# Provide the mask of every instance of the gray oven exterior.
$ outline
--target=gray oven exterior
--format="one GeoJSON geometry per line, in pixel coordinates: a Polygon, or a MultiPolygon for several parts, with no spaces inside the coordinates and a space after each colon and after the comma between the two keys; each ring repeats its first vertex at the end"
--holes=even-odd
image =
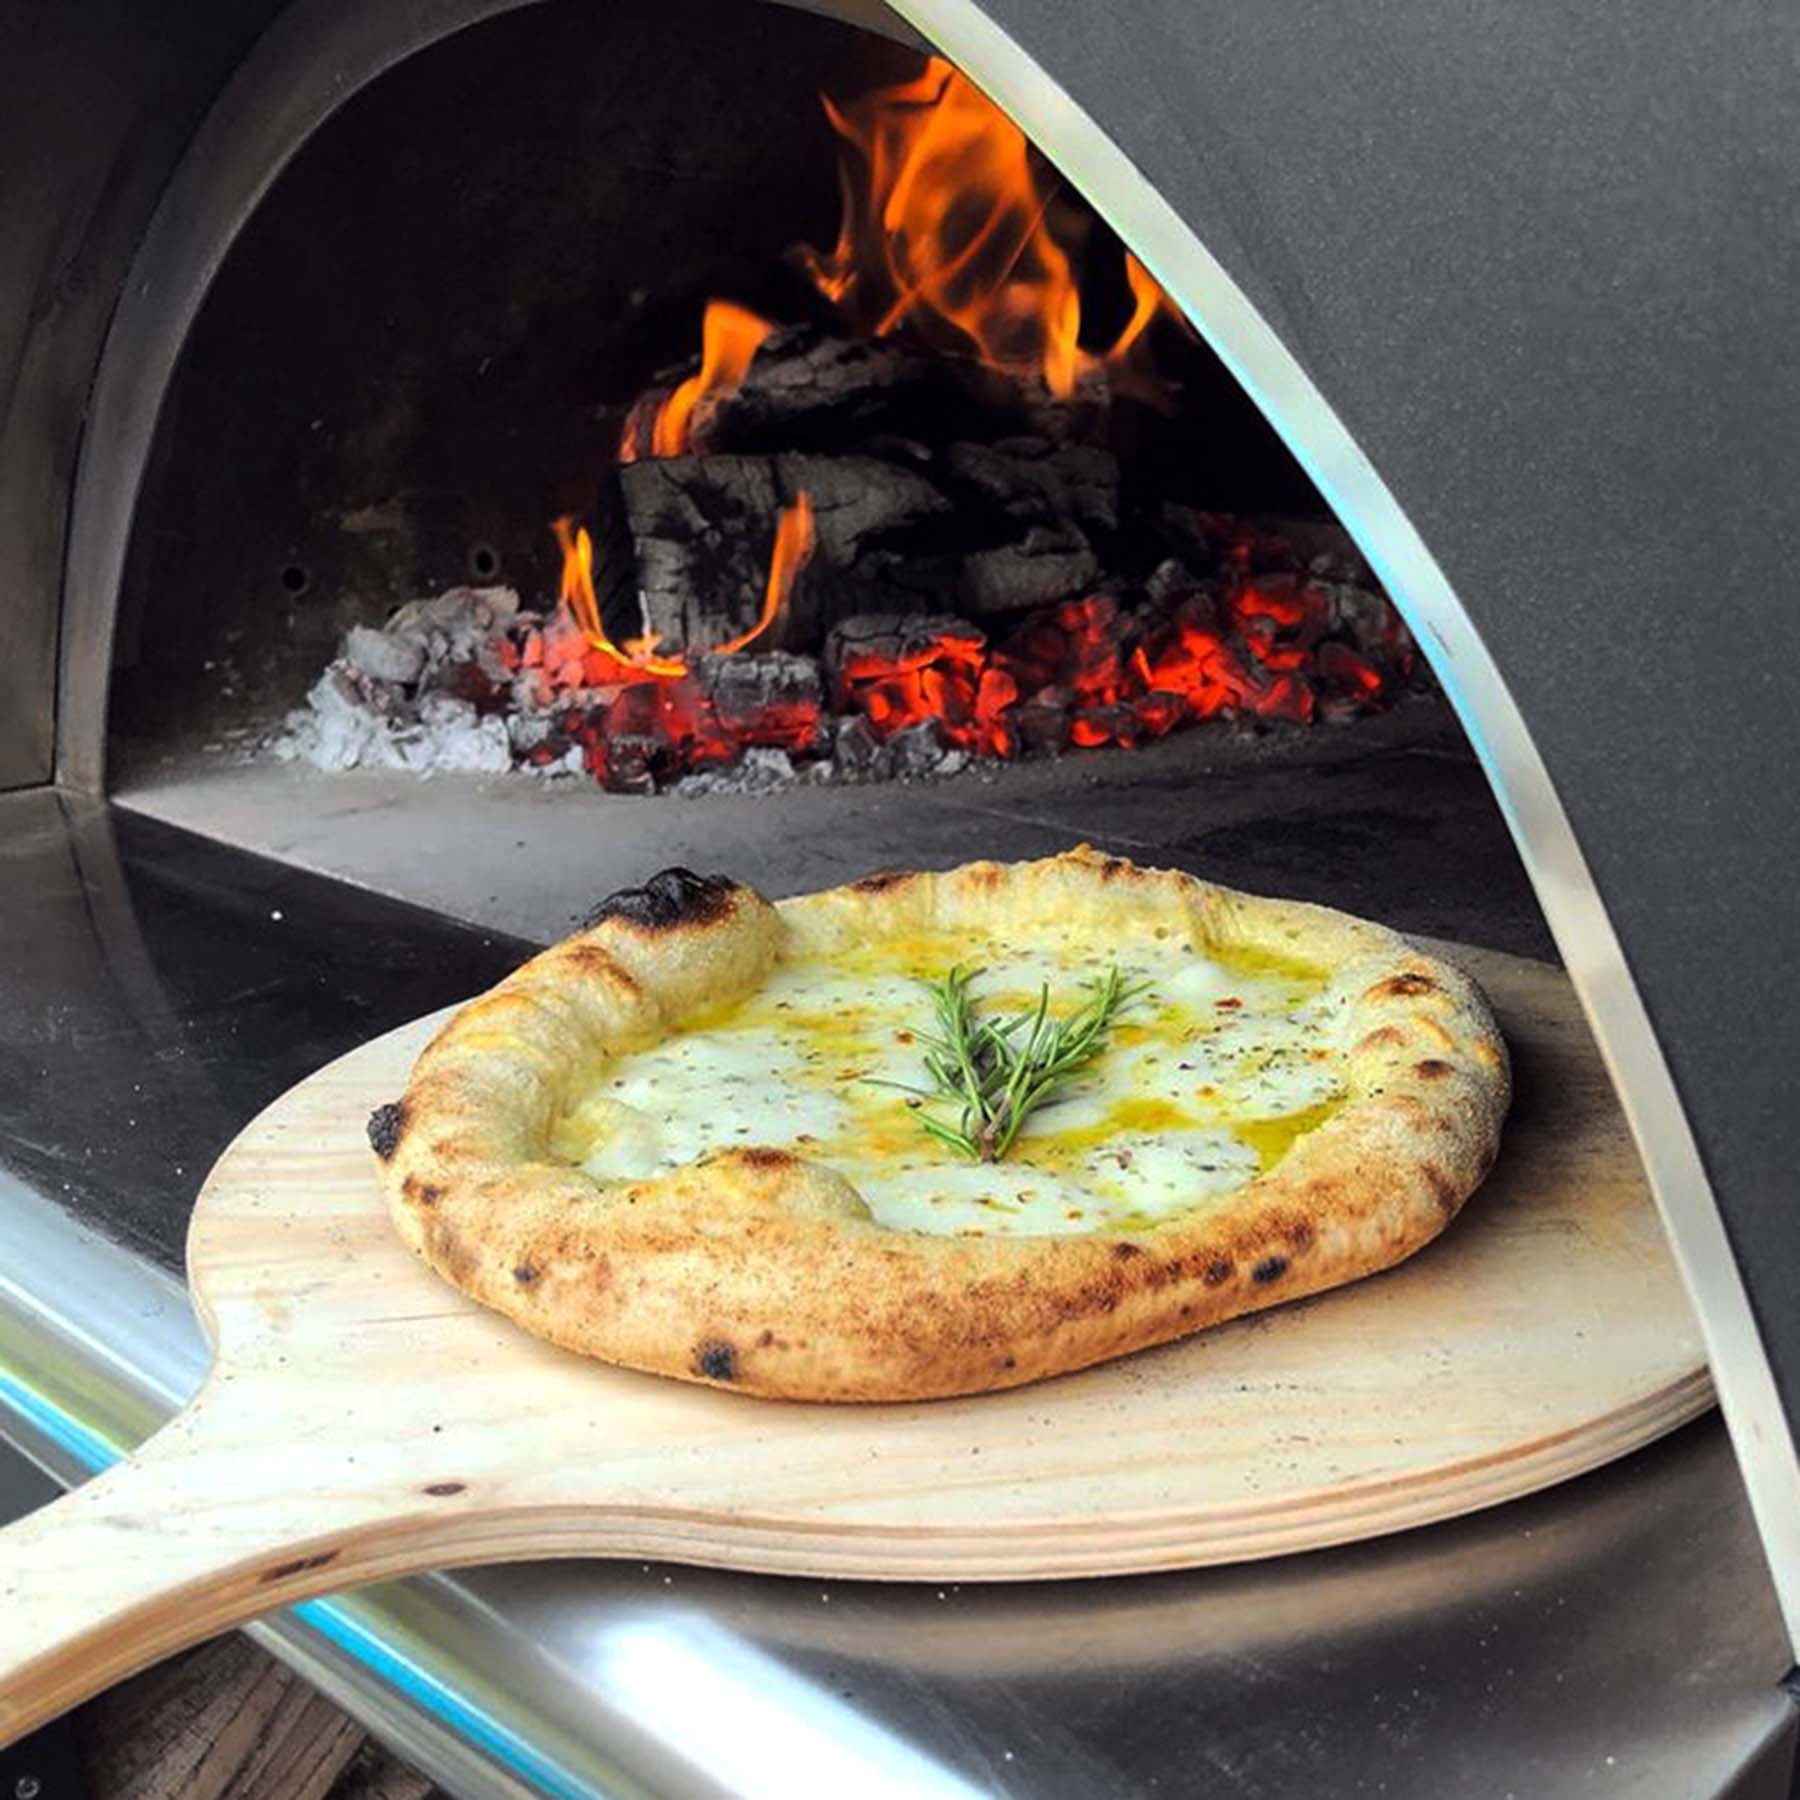
{"type": "MultiPolygon", "coordinates": [[[[1064,167],[1178,297],[1307,466],[1411,619],[1484,759],[1621,1089],[1710,1335],[1721,1394],[1792,1636],[1800,1636],[1800,1500],[1793,1427],[1800,1394],[1800,1233],[1790,1217],[1800,1152],[1793,1000],[1799,991],[1800,713],[1787,691],[1800,664],[1800,350],[1791,324],[1800,281],[1800,20],[1773,5],[1444,8],[1416,0],[1336,8],[1299,0],[1249,10],[1171,0],[1102,8],[1043,0],[897,0],[897,14],[967,68],[1064,167]]],[[[0,116],[0,214],[8,221],[0,335],[0,786],[101,793],[113,613],[136,494],[163,389],[206,284],[268,182],[319,121],[381,69],[510,0],[428,0],[362,7],[325,0],[159,8],[137,0],[0,8],[17,104],[0,116]]],[[[834,3],[819,9],[907,31],[901,19],[834,3]]]]}

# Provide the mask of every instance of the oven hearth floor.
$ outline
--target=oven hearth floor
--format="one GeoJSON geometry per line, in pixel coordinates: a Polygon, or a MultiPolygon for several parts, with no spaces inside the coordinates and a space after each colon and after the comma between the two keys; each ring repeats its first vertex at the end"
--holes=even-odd
{"type": "Polygon", "coordinates": [[[779,896],[844,882],[886,866],[946,867],[978,857],[1013,859],[1050,854],[1082,841],[1148,863],[1179,866],[1235,886],[1340,906],[1410,930],[1543,957],[1554,954],[1537,905],[1482,773],[1451,726],[1408,707],[1349,729],[1323,729],[1254,740],[1199,729],[1129,754],[1110,752],[988,769],[938,783],[788,789],[758,796],[643,799],[515,776],[431,776],[365,770],[327,776],[306,768],[193,756],[138,766],[114,797],[120,804],[176,825],[493,928],[544,942],[563,934],[596,898],[673,862],[728,873],[779,896]]]}

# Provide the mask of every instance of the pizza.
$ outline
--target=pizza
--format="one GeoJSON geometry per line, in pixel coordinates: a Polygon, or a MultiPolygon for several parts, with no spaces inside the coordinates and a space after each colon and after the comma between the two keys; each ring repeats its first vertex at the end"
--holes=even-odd
{"type": "Polygon", "coordinates": [[[1042,861],[891,874],[776,903],[733,880],[672,869],[602,902],[581,929],[457,1012],[419,1055],[402,1098],[376,1110],[368,1131],[395,1226],[440,1277],[544,1339],[611,1363],[763,1396],[836,1401],[911,1400],[1004,1388],[1092,1365],[1390,1268],[1447,1226],[1494,1162],[1511,1085],[1505,1044],[1475,983],[1386,928],[1317,906],[1245,895],[1180,872],[1151,870],[1084,848],[1042,861]],[[969,1087],[966,1040],[946,1048],[944,1004],[984,1058],[1027,1057],[1026,1045],[1074,1043],[1084,1054],[1028,1113],[989,1118],[981,1084],[1025,1079],[983,1066],[969,1087]]]}

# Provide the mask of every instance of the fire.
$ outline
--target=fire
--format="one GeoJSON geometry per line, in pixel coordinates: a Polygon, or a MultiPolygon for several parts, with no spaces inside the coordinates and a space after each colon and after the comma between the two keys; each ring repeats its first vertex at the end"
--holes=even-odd
{"type": "MultiPolygon", "coordinates": [[[[672,391],[657,410],[651,426],[651,453],[660,459],[680,455],[689,450],[693,415],[703,399],[731,394],[741,384],[758,349],[775,329],[774,324],[736,303],[715,299],[708,302],[702,322],[702,357],[699,371],[672,391]]],[[[619,453],[621,462],[634,461],[639,448],[629,427],[619,453]]]]}
{"type": "MultiPolygon", "coordinates": [[[[584,678],[594,686],[646,676],[675,681],[689,673],[690,661],[679,657],[658,657],[659,633],[628,640],[622,647],[614,644],[603,630],[593,578],[594,546],[586,527],[573,529],[574,520],[562,516],[552,526],[564,558],[558,600],[593,653],[585,659],[584,678]]],[[[778,516],[762,610],[756,625],[740,636],[702,652],[725,656],[742,651],[763,635],[780,615],[796,580],[816,547],[814,512],[808,495],[803,491],[778,516]]]]}
{"type": "Polygon", "coordinates": [[[1007,370],[1036,369],[1056,396],[1069,396],[1085,369],[1123,358],[1158,314],[1180,315],[1135,257],[1126,259],[1135,312],[1110,348],[1096,356],[1081,348],[1082,309],[1078,271],[1046,222],[1060,183],[1033,154],[1025,137],[994,104],[946,61],[933,56],[918,79],[879,90],[843,108],[824,98],[826,115],[864,169],[859,181],[847,159],[840,171],[844,207],[838,241],[830,253],[806,252],[803,260],[820,291],[878,336],[909,323],[926,334],[945,327],[990,365],[1007,370]]]}
{"type": "Polygon", "coordinates": [[[1256,529],[1205,515],[1226,574],[1158,601],[1099,592],[1040,608],[997,636],[962,621],[886,649],[845,647],[821,667],[802,657],[766,658],[776,678],[721,684],[721,661],[754,645],[777,620],[816,543],[814,508],[803,494],[778,519],[761,615],[753,631],[713,649],[711,659],[656,657],[650,643],[613,644],[598,626],[591,539],[565,518],[555,526],[564,550],[563,604],[549,621],[510,640],[501,658],[557,723],[526,760],[551,761],[577,746],[595,779],[611,787],[646,792],[676,775],[732,763],[747,749],[767,745],[808,759],[826,755],[845,724],[862,720],[868,741],[881,746],[913,727],[929,726],[938,745],[985,757],[1008,759],[1107,744],[1130,748],[1213,716],[1305,722],[1385,709],[1405,691],[1416,665],[1416,649],[1397,613],[1336,599],[1333,589],[1290,567],[1270,566],[1256,529]]]}
{"type": "Polygon", "coordinates": [[[784,509],[778,519],[762,611],[757,623],[744,635],[714,647],[714,654],[731,654],[742,650],[765,633],[782,611],[795,579],[811,557],[816,544],[814,516],[809,497],[802,490],[791,507],[784,509]]]}
{"type": "MultiPolygon", "coordinates": [[[[826,115],[853,154],[839,165],[843,219],[832,251],[801,250],[800,260],[821,292],[859,328],[881,337],[907,324],[926,338],[944,336],[997,370],[1038,372],[1054,396],[1069,397],[1084,373],[1101,365],[1122,369],[1157,317],[1188,327],[1177,308],[1135,256],[1124,257],[1134,310],[1108,349],[1084,349],[1080,271],[1048,225],[1060,184],[1013,122],[943,58],[931,57],[917,79],[880,89],[844,107],[821,95],[826,115]]],[[[696,413],[703,401],[734,393],[775,325],[744,307],[715,297],[703,314],[701,368],[660,402],[646,429],[637,413],[626,421],[617,457],[627,464],[646,452],[662,459],[690,451],[696,413]]]]}
{"type": "Polygon", "coordinates": [[[563,516],[552,525],[564,558],[558,600],[569,612],[592,648],[621,671],[635,671],[655,676],[675,677],[685,673],[686,664],[678,660],[654,658],[655,638],[632,640],[622,649],[614,645],[603,631],[593,580],[593,542],[585,527],[571,534],[572,519],[563,516]]]}

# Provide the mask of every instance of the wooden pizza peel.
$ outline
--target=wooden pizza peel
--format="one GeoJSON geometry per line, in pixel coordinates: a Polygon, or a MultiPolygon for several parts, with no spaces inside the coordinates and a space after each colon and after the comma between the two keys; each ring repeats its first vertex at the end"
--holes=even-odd
{"type": "Polygon", "coordinates": [[[396,1093],[440,1013],[356,1049],[292,1089],[244,1129],[205,1182],[189,1229],[189,1283],[216,1360],[198,1396],[138,1452],[0,1536],[0,1743],[145,1665],[257,1614],[306,1597],[435,1567],[567,1556],[628,1556],[812,1577],[968,1582],[1134,1573],[1277,1556],[1422,1525],[1537,1490],[1635,1449],[1705,1410],[1713,1399],[1699,1336],[1608,1079],[1565,976],[1553,968],[1484,950],[1429,944],[1483,983],[1514,1053],[1518,1094],[1495,1171],[1442,1238],[1395,1271],[1085,1372],[995,1395],[907,1405],[831,1406],[769,1402],[606,1367],[551,1348],[460,1296],[414,1259],[390,1229],[363,1133],[369,1110],[396,1093]]]}

